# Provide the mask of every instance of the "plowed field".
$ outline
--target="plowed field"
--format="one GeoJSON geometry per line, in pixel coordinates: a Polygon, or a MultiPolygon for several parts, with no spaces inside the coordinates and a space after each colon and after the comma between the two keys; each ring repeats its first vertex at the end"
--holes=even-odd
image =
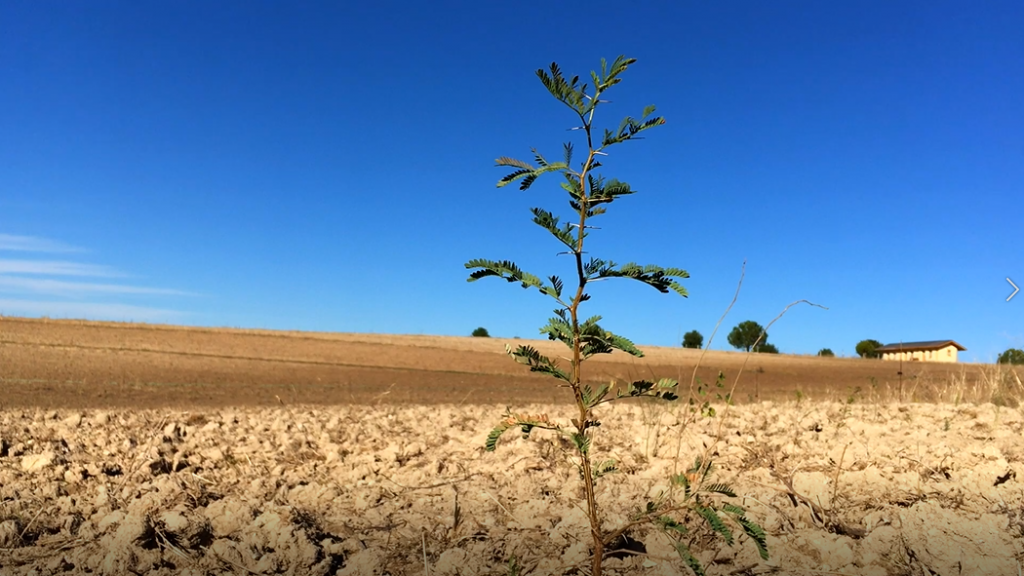
{"type": "MultiPolygon", "coordinates": [[[[530,344],[553,356],[566,354],[559,343],[508,339],[286,332],[27,319],[0,317],[0,403],[4,407],[32,406],[60,408],[119,407],[133,408],[356,404],[377,403],[436,404],[562,403],[570,398],[551,378],[531,373],[505,355],[505,345],[530,344]]],[[[936,400],[953,389],[972,390],[984,385],[983,366],[907,363],[900,379],[898,363],[845,358],[824,358],[711,351],[704,356],[697,377],[711,383],[721,371],[729,387],[739,377],[734,400],[741,403],[757,399],[894,399],[902,386],[904,400],[936,400]]],[[[642,360],[620,353],[588,362],[585,377],[594,383],[672,377],[688,383],[700,351],[640,346],[647,354],[642,360]]]]}

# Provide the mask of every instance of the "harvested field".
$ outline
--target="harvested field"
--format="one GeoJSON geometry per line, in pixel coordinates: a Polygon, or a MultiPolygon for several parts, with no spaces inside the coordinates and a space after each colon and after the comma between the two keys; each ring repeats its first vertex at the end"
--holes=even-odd
{"type": "MultiPolygon", "coordinates": [[[[503,340],[209,330],[2,318],[0,327],[0,574],[317,574],[512,575],[511,561],[525,574],[587,574],[587,526],[579,507],[581,487],[563,443],[541,432],[525,440],[510,432],[493,453],[484,451],[484,439],[509,403],[526,412],[564,413],[565,400],[552,393],[550,379],[531,376],[503,355],[503,340]]],[[[818,574],[854,575],[1017,574],[1024,558],[1024,427],[1017,373],[978,366],[904,365],[905,402],[897,403],[893,366],[879,361],[753,356],[736,394],[740,404],[689,424],[677,404],[613,404],[602,410],[594,450],[620,461],[620,471],[599,481],[598,498],[610,527],[626,522],[637,508],[667,488],[669,476],[706,452],[716,458],[716,481],[730,482],[750,515],[767,529],[770,558],[765,562],[742,536],[733,547],[695,544],[711,575],[818,574]]],[[[685,570],[664,535],[643,525],[629,533],[647,551],[607,560],[608,574],[682,575],[685,570]]],[[[676,376],[696,361],[691,351],[652,349],[645,360],[603,359],[592,363],[595,379],[676,376]]],[[[711,379],[720,369],[734,379],[744,355],[712,352],[706,358],[711,379]]]]}
{"type": "MultiPolygon", "coordinates": [[[[553,356],[565,355],[561,343],[512,339],[315,333],[189,328],[135,324],[0,318],[0,385],[4,385],[3,407],[101,408],[127,407],[131,408],[359,404],[381,401],[412,404],[461,403],[561,403],[570,399],[550,378],[533,374],[507,357],[503,347],[528,343],[553,356]]],[[[812,399],[897,399],[901,385],[898,363],[845,358],[826,358],[710,351],[704,356],[698,376],[711,383],[721,371],[730,387],[739,375],[734,401],[812,399]]],[[[954,400],[959,391],[989,400],[993,391],[985,366],[915,362],[902,365],[903,399],[910,401],[954,400]]],[[[585,377],[594,383],[672,377],[688,383],[700,351],[640,346],[647,355],[640,360],[621,353],[589,361],[585,377]]]]}

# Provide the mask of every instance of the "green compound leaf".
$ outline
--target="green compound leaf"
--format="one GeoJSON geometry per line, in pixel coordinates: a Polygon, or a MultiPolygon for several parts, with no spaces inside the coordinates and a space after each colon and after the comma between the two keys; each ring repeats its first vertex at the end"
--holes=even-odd
{"type": "Polygon", "coordinates": [[[524,179],[520,186],[520,190],[524,191],[528,189],[539,176],[545,173],[553,171],[563,171],[568,169],[568,165],[562,162],[554,163],[549,163],[534,149],[533,151],[540,166],[536,167],[526,162],[508,157],[500,157],[495,160],[497,166],[504,166],[516,168],[517,169],[499,180],[497,187],[503,187],[520,179],[524,179]]]}
{"type": "Polygon", "coordinates": [[[529,172],[533,172],[536,168],[532,165],[524,161],[503,156],[496,159],[496,166],[514,167],[529,172]]]}
{"type": "Polygon", "coordinates": [[[594,477],[598,478],[618,471],[616,460],[608,459],[596,465],[593,470],[594,477]]]}
{"type": "Polygon", "coordinates": [[[526,178],[519,188],[522,190],[527,190],[536,178],[533,169],[519,169],[507,175],[500,180],[497,185],[498,187],[502,187],[522,178],[526,178]]]}
{"type": "Polygon", "coordinates": [[[588,180],[590,187],[590,192],[589,205],[594,206],[601,204],[607,204],[612,202],[619,197],[626,195],[634,194],[636,191],[631,189],[627,183],[612,179],[606,185],[602,177],[595,178],[591,177],[588,180]]]}
{"type": "Polygon", "coordinates": [[[553,360],[543,355],[533,347],[525,345],[520,346],[514,350],[506,344],[506,353],[510,355],[516,362],[529,366],[531,372],[538,372],[547,374],[567,382],[570,381],[569,375],[559,368],[553,360]]]}
{"type": "Polygon", "coordinates": [[[745,513],[745,509],[739,506],[729,503],[722,503],[722,510],[730,514],[743,516],[745,513]]]}
{"type": "Polygon", "coordinates": [[[585,458],[588,455],[591,443],[590,438],[584,434],[577,432],[570,433],[570,438],[577,449],[585,458]]]}
{"type": "Polygon", "coordinates": [[[560,297],[563,289],[563,281],[558,277],[553,275],[548,277],[550,281],[556,296],[560,297]]]}
{"type": "Polygon", "coordinates": [[[621,391],[617,394],[620,398],[626,396],[637,397],[644,396],[657,398],[668,401],[676,401],[679,397],[675,392],[678,386],[678,382],[674,379],[664,378],[655,383],[647,380],[640,380],[628,384],[624,395],[621,391]]]}
{"type": "Polygon", "coordinates": [[[678,554],[683,561],[690,569],[695,576],[707,576],[702,565],[698,559],[690,552],[689,548],[685,543],[677,542],[675,547],[678,554]]]}
{"type": "Polygon", "coordinates": [[[483,278],[492,276],[501,278],[511,283],[520,282],[523,288],[533,287],[538,288],[544,287],[542,281],[535,275],[523,271],[512,261],[495,261],[483,259],[474,259],[465,264],[466,269],[478,269],[471,274],[467,281],[472,282],[483,278]]]}
{"type": "Polygon", "coordinates": [[[543,84],[554,97],[571,108],[579,114],[582,114],[585,107],[583,95],[586,89],[585,85],[577,89],[578,77],[574,77],[570,83],[566,81],[557,63],[552,62],[549,68],[550,74],[543,69],[539,69],[535,72],[543,84]]]}
{"type": "Polygon", "coordinates": [[[619,126],[615,132],[605,129],[602,141],[602,148],[629,140],[635,138],[637,134],[654,127],[665,124],[664,118],[659,117],[637,120],[631,117],[626,117],[621,122],[619,126]]]}
{"type": "Polygon", "coordinates": [[[538,225],[547,230],[557,239],[569,248],[570,251],[575,251],[577,239],[572,233],[572,226],[568,224],[559,226],[560,219],[548,211],[540,208],[530,208],[534,216],[533,222],[538,225]]]}
{"type": "Polygon", "coordinates": [[[614,277],[634,279],[649,285],[663,293],[667,293],[672,290],[684,297],[688,296],[686,289],[672,278],[690,278],[687,271],[677,268],[665,268],[654,265],[640,266],[634,263],[628,263],[617,269],[613,262],[604,263],[593,273],[588,275],[598,278],[610,278],[614,277]]]}
{"type": "Polygon", "coordinates": [[[684,500],[689,500],[694,493],[692,487],[691,480],[691,476],[687,474],[677,474],[670,477],[670,482],[674,485],[683,487],[684,491],[684,500]]]}
{"type": "Polygon", "coordinates": [[[546,167],[551,164],[538,152],[536,148],[532,148],[531,150],[534,154],[535,160],[540,167],[546,167]]]}
{"type": "Polygon", "coordinates": [[[637,357],[643,357],[643,352],[638,349],[630,340],[603,329],[599,326],[600,316],[592,316],[579,325],[580,341],[582,345],[582,354],[585,359],[597,354],[607,354],[617,349],[637,357]]]}
{"type": "Polygon", "coordinates": [[[694,506],[694,510],[710,525],[713,531],[721,535],[725,540],[727,544],[731,546],[734,540],[732,532],[721,517],[714,508],[697,504],[694,506]]]}
{"type": "Polygon", "coordinates": [[[688,527],[678,522],[670,516],[665,515],[657,518],[657,521],[660,526],[667,531],[672,531],[684,536],[689,533],[688,527]]]}
{"type": "Polygon", "coordinates": [[[553,341],[557,340],[562,342],[571,349],[573,346],[573,334],[571,325],[565,317],[565,312],[562,310],[555,310],[556,317],[550,318],[547,325],[540,329],[541,334],[547,335],[548,339],[553,341]]]}
{"type": "Polygon", "coordinates": [[[678,387],[678,381],[670,378],[661,378],[657,384],[658,391],[656,392],[655,396],[665,400],[672,401],[676,400],[680,397],[675,392],[678,387]]]}
{"type": "Polygon", "coordinates": [[[735,519],[742,527],[745,533],[754,541],[759,553],[760,557],[766,561],[769,557],[766,539],[766,535],[763,529],[757,524],[751,521],[744,516],[740,516],[735,519]]]}
{"type": "Polygon", "coordinates": [[[589,279],[595,276],[601,270],[607,267],[613,267],[616,265],[612,262],[607,262],[603,260],[595,258],[591,258],[588,262],[584,264],[584,275],[589,279]]]}
{"type": "Polygon", "coordinates": [[[515,426],[515,423],[509,423],[504,420],[494,427],[487,437],[485,447],[487,451],[495,451],[497,443],[500,438],[506,431],[515,426]]]}
{"type": "Polygon", "coordinates": [[[728,485],[723,483],[713,483],[715,484],[710,484],[702,489],[707,492],[719,494],[730,497],[736,497],[736,495],[732,488],[728,485]]]}
{"type": "Polygon", "coordinates": [[[598,404],[607,395],[611,388],[610,384],[601,385],[595,393],[590,385],[585,385],[581,390],[582,399],[587,407],[592,407],[598,404]]]}

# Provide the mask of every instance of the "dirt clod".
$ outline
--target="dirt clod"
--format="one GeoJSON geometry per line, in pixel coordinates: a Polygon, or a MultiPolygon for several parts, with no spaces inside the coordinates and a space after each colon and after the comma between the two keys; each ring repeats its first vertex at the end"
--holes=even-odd
{"type": "MultiPolygon", "coordinates": [[[[0,563],[10,574],[78,574],[169,573],[421,574],[424,563],[436,575],[506,573],[511,560],[542,574],[588,563],[587,518],[579,507],[579,479],[557,439],[537,432],[526,441],[509,433],[492,454],[481,449],[490,426],[503,414],[504,406],[399,406],[229,408],[186,414],[129,410],[43,413],[0,411],[0,436],[17,431],[26,453],[0,457],[0,563]],[[61,429],[66,450],[49,442],[61,429]]],[[[766,528],[771,559],[763,562],[742,535],[735,546],[699,551],[720,572],[799,574],[822,570],[846,574],[1012,574],[1024,549],[1024,497],[1016,483],[1024,468],[1014,447],[1024,420],[1018,412],[985,404],[966,412],[947,405],[850,406],[806,401],[799,405],[766,403],[733,407],[725,419],[700,421],[684,432],[638,406],[614,405],[606,409],[594,450],[613,450],[621,472],[601,478],[598,494],[610,528],[628,522],[634,509],[667,489],[677,441],[685,463],[714,443],[720,422],[716,480],[731,484],[748,515],[766,528]],[[960,432],[996,418],[1001,422],[982,441],[960,432]],[[656,430],[665,448],[652,455],[642,440],[656,430]],[[809,432],[805,422],[828,422],[843,421],[809,432]]],[[[630,543],[608,557],[608,574],[676,574],[681,570],[670,542],[646,525],[630,530],[630,543]]],[[[557,414],[558,407],[522,406],[523,412],[557,414]]]]}

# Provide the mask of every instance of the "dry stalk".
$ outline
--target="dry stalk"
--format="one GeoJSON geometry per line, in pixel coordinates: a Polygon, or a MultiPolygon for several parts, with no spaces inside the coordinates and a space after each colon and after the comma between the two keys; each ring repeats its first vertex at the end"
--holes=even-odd
{"type": "Polygon", "coordinates": [[[424,572],[425,576],[429,576],[430,572],[429,571],[428,561],[426,547],[426,535],[425,531],[421,532],[422,542],[422,551],[424,568],[424,572]]]}
{"type": "MultiPolygon", "coordinates": [[[[750,358],[751,354],[755,354],[754,349],[771,326],[785,315],[792,307],[802,303],[827,310],[827,307],[811,302],[805,299],[801,299],[788,304],[775,318],[764,327],[761,334],[755,342],[754,346],[745,354],[744,361],[740,368],[729,392],[729,398],[731,399],[734,392],[750,358]]],[[[725,406],[718,415],[719,420],[713,441],[705,449],[702,459],[702,468],[709,465],[709,455],[713,453],[718,444],[721,440],[725,417],[728,413],[732,405],[732,401],[725,403],[725,406]]]]}
{"type": "Polygon", "coordinates": [[[498,499],[488,492],[484,492],[487,496],[493,500],[504,512],[518,524],[523,525],[523,523],[502,504],[498,499]]]}
{"type": "MultiPolygon", "coordinates": [[[[745,275],[746,260],[744,260],[741,266],[741,272],[733,298],[717,322],[708,340],[707,344],[703,349],[692,372],[690,382],[688,393],[688,399],[693,397],[697,372],[705,355],[711,344],[721,325],[737,301],[740,293],[745,275]]],[[[694,413],[692,411],[687,414],[687,419],[680,428],[677,438],[677,443],[676,452],[673,462],[673,473],[678,475],[678,469],[679,461],[682,445],[682,437],[684,432],[695,419],[694,413]]],[[[735,389],[735,384],[730,392],[730,398],[735,389]]]]}
{"type": "Polygon", "coordinates": [[[19,535],[19,541],[23,540],[25,535],[29,529],[43,512],[50,508],[43,507],[35,514],[22,530],[19,535]]]}
{"type": "Polygon", "coordinates": [[[839,477],[842,469],[842,465],[845,457],[845,454],[850,444],[844,446],[839,462],[836,467],[836,470],[833,479],[833,491],[829,509],[835,510],[835,503],[837,495],[839,481],[839,477]]]}

